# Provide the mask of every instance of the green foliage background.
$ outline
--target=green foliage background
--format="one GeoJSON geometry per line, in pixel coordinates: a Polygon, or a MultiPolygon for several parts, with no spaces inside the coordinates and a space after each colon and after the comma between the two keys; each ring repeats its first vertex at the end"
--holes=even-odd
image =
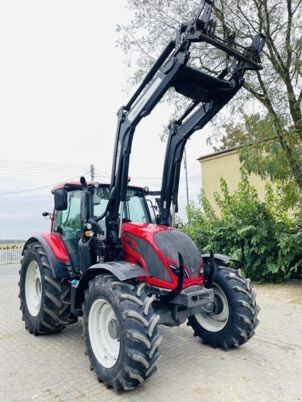
{"type": "Polygon", "coordinates": [[[254,280],[261,281],[278,282],[297,277],[302,274],[302,220],[299,215],[290,217],[286,209],[282,205],[277,191],[273,191],[271,186],[267,184],[265,201],[261,201],[258,197],[256,189],[249,184],[247,173],[242,173],[242,179],[236,191],[231,194],[225,181],[221,178],[220,193],[215,193],[215,200],[219,207],[220,214],[218,216],[203,193],[200,196],[200,207],[192,203],[188,209],[189,223],[183,228],[186,232],[196,243],[203,253],[212,250],[217,253],[223,253],[243,261],[245,274],[254,280]]]}

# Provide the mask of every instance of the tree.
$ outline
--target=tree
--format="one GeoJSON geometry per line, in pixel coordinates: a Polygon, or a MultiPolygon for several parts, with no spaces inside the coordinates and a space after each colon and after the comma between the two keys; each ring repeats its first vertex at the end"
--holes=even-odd
{"type": "Polygon", "coordinates": [[[241,181],[235,191],[230,193],[227,183],[222,179],[219,193],[215,193],[215,200],[219,210],[219,215],[215,212],[203,193],[200,197],[200,205],[191,204],[188,209],[190,219],[189,223],[185,225],[184,229],[195,242],[202,252],[207,252],[211,250],[228,255],[243,262],[243,268],[247,276],[255,280],[266,281],[279,281],[300,277],[302,272],[302,221],[292,219],[283,211],[279,207],[279,198],[277,193],[273,191],[271,186],[267,184],[265,201],[261,201],[258,197],[256,189],[250,185],[246,173],[243,173],[241,181]]]}
{"type": "MultiPolygon", "coordinates": [[[[290,208],[294,208],[298,210],[302,202],[300,181],[302,177],[301,175],[302,157],[301,143],[290,127],[287,133],[290,144],[289,149],[292,157],[290,159],[284,151],[276,133],[274,119],[268,114],[263,117],[258,113],[248,115],[244,115],[243,123],[233,124],[228,124],[225,126],[226,132],[222,139],[222,149],[238,146],[239,156],[242,163],[242,167],[250,173],[252,172],[257,174],[264,179],[269,178],[271,181],[276,183],[281,199],[280,205],[290,208]]],[[[286,132],[284,128],[284,136],[286,132]]]]}
{"type": "MultiPolygon", "coordinates": [[[[220,149],[236,146],[249,146],[248,152],[240,154],[243,160],[248,155],[249,159],[246,165],[249,170],[282,182],[289,181],[292,190],[296,187],[301,195],[302,189],[302,114],[301,110],[302,94],[302,0],[216,0],[214,12],[220,24],[217,28],[220,34],[225,35],[230,31],[236,31],[238,39],[246,43],[257,31],[266,34],[267,44],[263,53],[263,71],[247,75],[244,87],[245,91],[241,91],[233,101],[231,106],[232,110],[223,134],[223,130],[219,130],[221,141],[220,149]],[[261,162],[275,151],[275,157],[263,163],[261,162]],[[255,104],[257,113],[252,113],[255,104]],[[265,131],[270,125],[270,132],[265,131]],[[279,169],[273,168],[279,164],[279,169]],[[257,133],[252,132],[255,128],[257,133]]],[[[117,28],[123,33],[119,42],[127,54],[133,58],[133,52],[137,52],[138,58],[137,64],[138,68],[131,83],[137,83],[156,58],[170,37],[174,36],[179,23],[192,17],[201,2],[194,0],[128,0],[129,7],[133,12],[133,17],[129,25],[117,28]]],[[[203,44],[195,47],[192,52],[191,64],[196,67],[202,67],[212,74],[217,73],[227,61],[220,51],[201,52],[201,47],[208,49],[209,45],[203,44]]],[[[172,98],[177,106],[181,100],[172,98]]]]}

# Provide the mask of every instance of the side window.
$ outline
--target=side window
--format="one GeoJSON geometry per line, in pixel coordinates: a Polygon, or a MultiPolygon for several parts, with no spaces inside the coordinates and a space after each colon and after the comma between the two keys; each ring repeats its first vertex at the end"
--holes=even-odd
{"type": "Polygon", "coordinates": [[[79,191],[72,191],[68,193],[68,206],[67,210],[63,211],[62,212],[62,220],[61,224],[63,227],[67,227],[71,229],[80,229],[81,227],[80,215],[81,199],[81,194],[82,192],[78,190],[79,191]]]}
{"type": "Polygon", "coordinates": [[[82,191],[78,190],[68,192],[68,206],[67,210],[61,211],[55,211],[54,230],[56,231],[59,225],[63,230],[65,229],[73,231],[74,230],[80,230],[81,226],[80,216],[81,198],[81,192],[82,191]]]}
{"type": "Polygon", "coordinates": [[[94,216],[97,217],[103,214],[104,213],[108,203],[109,195],[109,187],[100,187],[95,190],[93,197],[93,204],[94,216]]]}

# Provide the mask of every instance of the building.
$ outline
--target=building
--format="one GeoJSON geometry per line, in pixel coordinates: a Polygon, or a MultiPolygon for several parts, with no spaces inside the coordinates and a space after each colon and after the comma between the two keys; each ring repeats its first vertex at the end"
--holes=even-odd
{"type": "MultiPolygon", "coordinates": [[[[225,179],[228,185],[230,192],[234,191],[237,187],[241,179],[239,154],[238,151],[238,147],[226,150],[217,152],[206,155],[199,158],[201,166],[202,188],[211,204],[217,212],[217,206],[214,200],[214,193],[220,190],[220,179],[221,177],[225,179]]],[[[266,181],[262,180],[259,176],[252,174],[250,176],[250,184],[255,187],[261,200],[264,200],[265,194],[265,187],[266,181]]]]}

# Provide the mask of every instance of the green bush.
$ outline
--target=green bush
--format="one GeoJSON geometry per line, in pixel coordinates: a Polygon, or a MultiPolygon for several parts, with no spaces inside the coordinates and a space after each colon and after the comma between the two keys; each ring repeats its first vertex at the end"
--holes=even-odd
{"type": "Polygon", "coordinates": [[[225,181],[221,178],[220,194],[215,193],[215,200],[219,208],[219,215],[217,215],[204,194],[200,195],[200,207],[192,203],[188,209],[189,223],[183,228],[196,243],[202,252],[212,251],[229,255],[244,262],[244,272],[254,280],[262,281],[278,282],[299,276],[302,270],[302,220],[291,218],[279,203],[278,193],[274,193],[269,184],[266,189],[266,201],[260,201],[256,191],[249,183],[247,175],[243,172],[241,181],[236,191],[231,194],[225,181]]]}

